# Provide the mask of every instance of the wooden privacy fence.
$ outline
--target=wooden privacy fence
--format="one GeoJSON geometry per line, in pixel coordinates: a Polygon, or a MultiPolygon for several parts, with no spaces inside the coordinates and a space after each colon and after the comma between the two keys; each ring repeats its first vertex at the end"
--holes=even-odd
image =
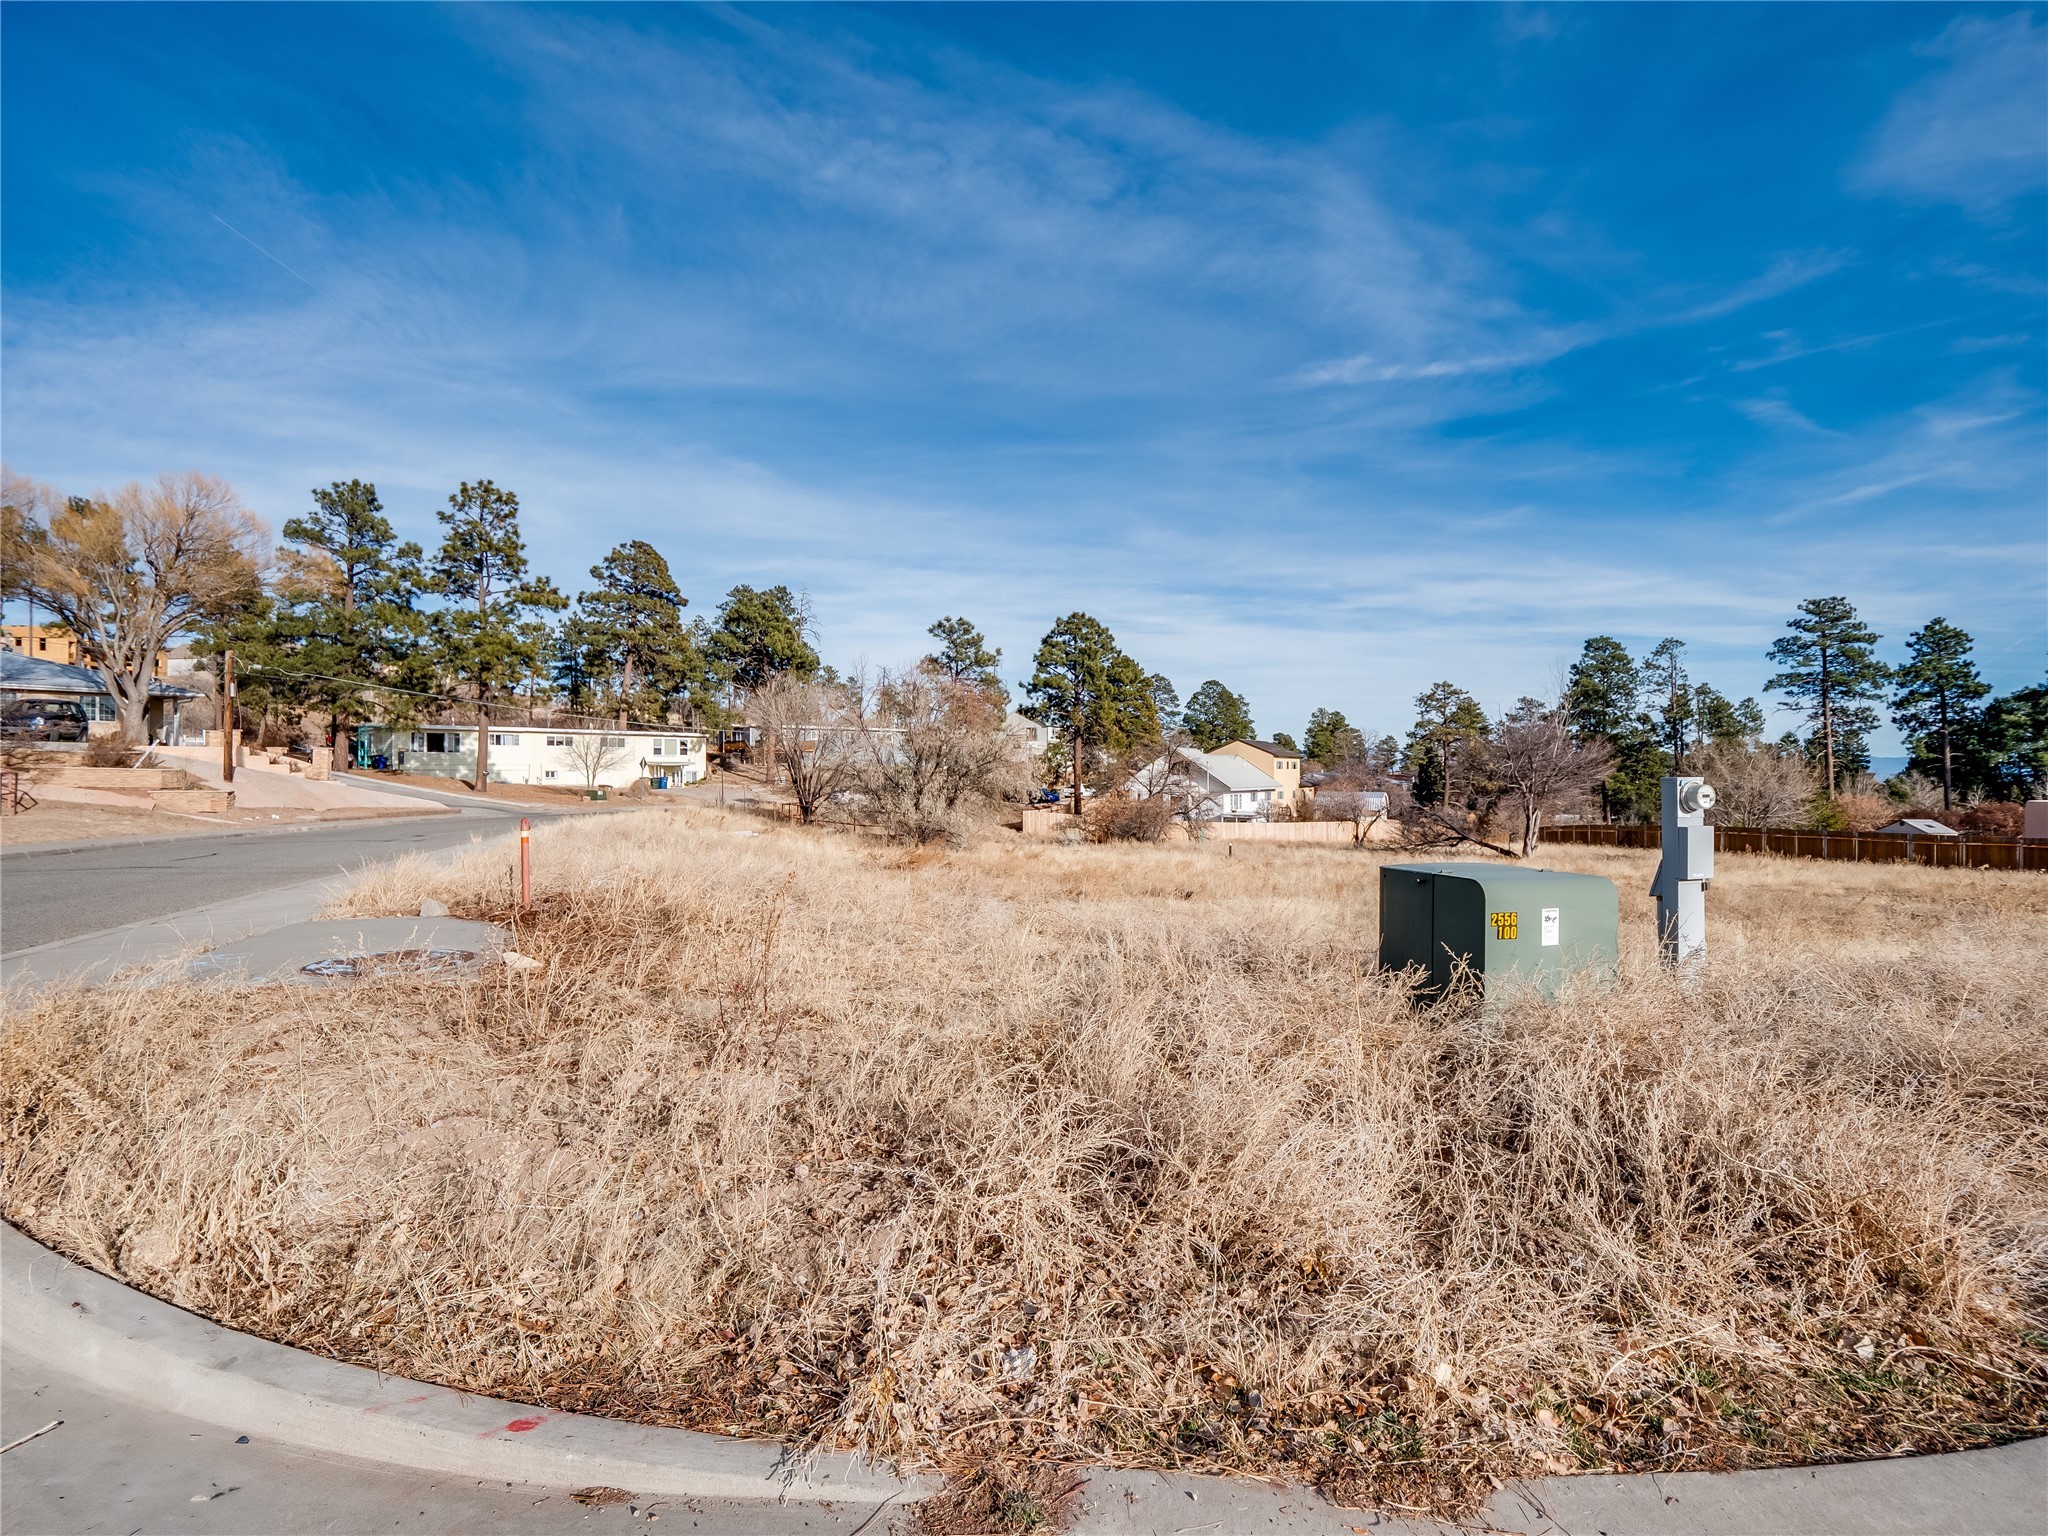
{"type": "MultiPolygon", "coordinates": [[[[1910,862],[1930,865],[2048,871],[2048,840],[1959,836],[1951,838],[1844,832],[1818,832],[1792,829],[1715,827],[1715,848],[1723,852],[1771,853],[1789,856],[1867,862],[1910,862]]],[[[1543,827],[1541,842],[1652,849],[1661,847],[1661,827],[1594,824],[1569,824],[1543,827]]]]}

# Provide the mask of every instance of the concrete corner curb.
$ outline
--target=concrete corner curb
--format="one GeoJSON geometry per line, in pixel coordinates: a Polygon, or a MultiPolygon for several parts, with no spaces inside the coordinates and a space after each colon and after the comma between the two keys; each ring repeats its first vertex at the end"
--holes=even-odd
{"type": "Polygon", "coordinates": [[[229,1330],[77,1265],[9,1227],[0,1227],[0,1321],[10,1346],[113,1394],[297,1448],[475,1478],[553,1486],[605,1485],[667,1497],[876,1505],[898,1495],[916,1497],[936,1483],[896,1478],[842,1454],[800,1458],[776,1444],[625,1423],[489,1399],[373,1372],[229,1330]]]}

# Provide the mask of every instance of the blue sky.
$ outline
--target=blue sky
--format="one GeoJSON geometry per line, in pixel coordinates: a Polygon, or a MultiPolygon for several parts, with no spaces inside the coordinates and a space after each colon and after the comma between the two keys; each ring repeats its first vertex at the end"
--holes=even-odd
{"type": "Polygon", "coordinates": [[[1495,708],[1549,689],[1587,634],[1689,641],[1696,676],[1747,694],[1797,599],[1846,593],[1889,640],[1939,613],[1971,630],[2001,689],[2040,679],[2048,646],[2048,440],[2042,359],[2048,300],[2048,8],[1999,6],[609,8],[7,5],[4,9],[4,433],[14,469],[77,490],[184,467],[224,474],[276,525],[331,478],[373,478],[404,531],[424,539],[455,481],[487,475],[521,493],[536,561],[571,589],[613,542],[638,535],[664,549],[697,610],[740,581],[808,587],[829,659],[906,662],[942,612],[980,621],[1017,677],[1052,618],[1081,607],[1185,691],[1213,675],[1250,696],[1260,728],[1296,730],[1318,704],[1398,732],[1420,688],[1449,677],[1495,708]]]}

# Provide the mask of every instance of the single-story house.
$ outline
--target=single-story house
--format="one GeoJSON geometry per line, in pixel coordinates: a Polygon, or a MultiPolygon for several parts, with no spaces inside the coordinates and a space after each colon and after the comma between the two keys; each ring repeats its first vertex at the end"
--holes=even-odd
{"type": "Polygon", "coordinates": [[[1265,821],[1273,818],[1281,785],[1240,756],[1220,752],[1206,753],[1190,748],[1174,748],[1135,774],[1128,789],[1135,799],[1161,795],[1171,798],[1178,818],[1194,821],[1265,821]]]}
{"type": "MultiPolygon", "coordinates": [[[[589,787],[627,788],[644,777],[660,786],[697,783],[707,777],[707,737],[704,732],[648,727],[593,727],[550,725],[497,725],[490,730],[488,772],[491,782],[589,787]]],[[[476,771],[477,725],[429,725],[399,728],[374,724],[357,726],[354,757],[357,766],[386,768],[416,774],[473,780],[476,771]]]]}
{"type": "Polygon", "coordinates": [[[1269,741],[1239,739],[1215,748],[1217,753],[1241,758],[1275,781],[1279,788],[1274,802],[1276,810],[1290,809],[1305,798],[1312,798],[1312,791],[1305,793],[1302,786],[1302,759],[1297,751],[1269,741]]]}
{"type": "MultiPolygon", "coordinates": [[[[95,670],[54,662],[10,648],[0,648],[0,704],[19,699],[59,698],[76,699],[83,707],[88,720],[109,729],[118,721],[118,706],[104,679],[95,670]]],[[[149,741],[172,745],[181,740],[180,712],[185,701],[202,697],[198,690],[161,680],[151,682],[145,718],[149,741]]]]}

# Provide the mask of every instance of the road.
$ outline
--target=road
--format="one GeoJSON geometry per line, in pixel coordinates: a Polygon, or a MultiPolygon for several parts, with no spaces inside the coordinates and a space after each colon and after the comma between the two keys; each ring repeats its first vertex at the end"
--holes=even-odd
{"type": "Polygon", "coordinates": [[[324,824],[132,843],[109,843],[51,851],[24,850],[0,855],[0,950],[9,953],[355,869],[410,852],[441,849],[502,833],[523,813],[538,823],[561,813],[516,806],[499,807],[419,792],[421,797],[460,806],[459,814],[324,824]]]}

